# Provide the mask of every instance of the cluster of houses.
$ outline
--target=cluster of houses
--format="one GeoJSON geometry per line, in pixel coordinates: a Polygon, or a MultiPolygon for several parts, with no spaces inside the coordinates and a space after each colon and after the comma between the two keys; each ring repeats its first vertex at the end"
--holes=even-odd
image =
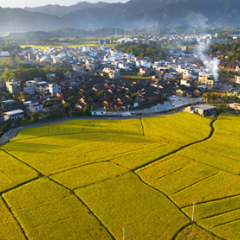
{"type": "MultiPolygon", "coordinates": [[[[170,43],[179,42],[184,43],[196,41],[199,42],[203,42],[207,44],[208,45],[215,43],[226,43],[230,42],[229,39],[224,39],[218,38],[218,34],[217,33],[215,34],[208,34],[198,35],[194,34],[182,35],[170,35],[159,37],[151,35],[140,36],[138,35],[131,37],[125,37],[118,39],[118,43],[122,44],[123,43],[161,43],[166,42],[170,43]]],[[[233,36],[229,36],[234,40],[239,38],[239,35],[231,35],[233,36]]]]}
{"type": "Polygon", "coordinates": [[[214,89],[218,87],[218,80],[214,78],[210,70],[205,68],[198,55],[190,54],[187,51],[187,47],[183,47],[169,51],[169,55],[164,60],[157,57],[153,58],[149,57],[137,57],[132,54],[122,52],[117,49],[111,49],[104,45],[100,47],[94,46],[88,46],[72,48],[67,48],[65,45],[58,49],[49,47],[44,50],[31,48],[15,54],[25,58],[25,62],[29,62],[36,67],[40,64],[60,65],[65,64],[71,67],[72,71],[64,74],[64,79],[60,79],[54,74],[47,74],[45,79],[37,77],[22,83],[17,79],[13,79],[7,82],[0,80],[0,92],[9,92],[18,100],[6,99],[6,97],[2,97],[1,115],[6,119],[12,117],[5,112],[10,112],[15,119],[17,115],[22,116],[20,110],[29,115],[34,112],[39,112],[42,116],[60,114],[65,115],[66,111],[63,106],[68,102],[71,106],[71,111],[66,114],[72,114],[76,111],[80,111],[86,107],[104,108],[109,111],[123,111],[134,105],[144,103],[161,99],[174,94],[187,97],[200,96],[206,91],[214,89]],[[125,77],[127,72],[136,73],[137,68],[137,74],[134,79],[129,83],[125,77]],[[32,61],[37,59],[38,63],[32,63],[32,61]],[[15,101],[10,104],[5,101],[15,101]]]}

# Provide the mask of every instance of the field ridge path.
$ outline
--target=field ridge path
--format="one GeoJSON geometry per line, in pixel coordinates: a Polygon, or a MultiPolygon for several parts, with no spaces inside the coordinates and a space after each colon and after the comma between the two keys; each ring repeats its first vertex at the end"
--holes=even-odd
{"type": "Polygon", "coordinates": [[[1,198],[4,204],[13,217],[20,229],[22,233],[26,239],[26,240],[30,240],[30,239],[27,235],[27,234],[24,229],[21,223],[15,215],[5,199],[4,198],[2,195],[1,198]]]}
{"type": "Polygon", "coordinates": [[[112,233],[110,231],[102,222],[96,215],[88,206],[80,197],[75,194],[74,190],[71,189],[67,187],[56,181],[50,177],[46,177],[51,181],[52,181],[56,184],[68,190],[73,195],[78,199],[78,201],[82,203],[93,216],[100,224],[102,226],[103,226],[109,235],[113,240],[116,240],[112,233]]]}
{"type": "Polygon", "coordinates": [[[5,150],[1,149],[0,150],[2,151],[9,155],[15,159],[23,164],[24,164],[30,168],[38,173],[39,177],[40,179],[40,177],[44,177],[45,175],[38,170],[27,163],[21,160],[12,154],[5,150]]]}
{"type": "Polygon", "coordinates": [[[159,192],[167,198],[181,213],[188,218],[190,222],[186,225],[184,226],[180,229],[179,230],[174,236],[172,239],[173,240],[175,240],[178,234],[187,227],[194,223],[195,224],[199,227],[203,229],[205,231],[212,234],[214,236],[222,240],[226,240],[218,236],[210,231],[206,229],[201,226],[200,226],[194,221],[193,223],[192,220],[182,209],[182,208],[179,207],[169,196],[160,190],[150,185],[143,180],[138,174],[133,171],[130,171],[137,176],[142,183],[155,190],[159,192]]]}
{"type": "Polygon", "coordinates": [[[147,166],[152,164],[162,159],[170,156],[181,151],[182,150],[186,148],[194,145],[205,141],[210,139],[213,135],[215,131],[215,129],[213,125],[215,121],[216,120],[212,120],[210,124],[211,130],[209,136],[201,140],[190,143],[175,150],[162,156],[147,163],[141,165],[133,169],[132,170],[132,171],[136,171],[142,168],[147,167],[147,166]]]}

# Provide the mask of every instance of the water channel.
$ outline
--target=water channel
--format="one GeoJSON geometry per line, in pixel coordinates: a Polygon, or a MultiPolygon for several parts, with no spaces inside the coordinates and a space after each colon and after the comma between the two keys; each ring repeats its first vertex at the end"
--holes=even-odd
{"type": "Polygon", "coordinates": [[[151,103],[145,103],[137,107],[132,107],[129,109],[134,110],[143,110],[143,112],[154,111],[160,111],[165,110],[173,105],[171,103],[168,99],[162,99],[151,103]]]}

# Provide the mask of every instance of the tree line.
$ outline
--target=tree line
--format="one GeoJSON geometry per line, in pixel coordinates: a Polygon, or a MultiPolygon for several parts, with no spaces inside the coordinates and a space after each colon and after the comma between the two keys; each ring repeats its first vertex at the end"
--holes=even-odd
{"type": "Polygon", "coordinates": [[[58,77],[62,79],[64,78],[64,73],[65,73],[72,70],[72,69],[66,66],[62,65],[60,66],[52,66],[44,68],[20,68],[13,70],[8,70],[4,72],[1,78],[2,79],[5,81],[8,81],[15,78],[23,83],[26,81],[33,79],[36,77],[42,77],[43,80],[46,80],[46,74],[51,73],[55,73],[56,75],[56,77],[58,77]]]}
{"type": "Polygon", "coordinates": [[[20,50],[21,48],[19,44],[18,44],[14,41],[12,41],[0,40],[0,51],[9,51],[13,50],[17,49],[15,50],[20,50]]]}
{"type": "Polygon", "coordinates": [[[158,57],[163,58],[166,56],[167,52],[167,50],[162,48],[160,44],[152,43],[154,44],[138,43],[126,43],[122,44],[118,44],[117,47],[119,50],[128,53],[130,53],[136,56],[137,57],[158,57]]]}
{"type": "Polygon", "coordinates": [[[210,52],[214,53],[219,52],[223,52],[228,53],[228,59],[231,60],[240,60],[240,43],[236,42],[232,42],[234,43],[219,44],[221,43],[215,43],[210,46],[210,52]]]}

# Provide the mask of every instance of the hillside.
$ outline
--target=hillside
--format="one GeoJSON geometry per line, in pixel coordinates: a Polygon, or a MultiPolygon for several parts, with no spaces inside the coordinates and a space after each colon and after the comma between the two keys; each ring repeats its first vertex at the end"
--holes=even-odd
{"type": "Polygon", "coordinates": [[[21,9],[1,8],[0,9],[0,32],[16,32],[38,30],[48,30],[62,28],[74,27],[79,28],[80,24],[68,19],[66,19],[60,18],[56,16],[39,13],[32,13],[21,9]]]}
{"type": "Polygon", "coordinates": [[[36,128],[21,130],[19,134],[8,143],[0,147],[0,192],[2,193],[0,201],[0,239],[27,239],[31,240],[50,239],[82,239],[95,240],[112,239],[119,240],[123,238],[124,227],[127,239],[162,239],[166,240],[207,239],[217,240],[224,239],[233,240],[240,239],[239,207],[240,181],[239,142],[240,133],[238,129],[240,118],[232,115],[222,114],[214,123],[210,120],[190,113],[180,113],[173,115],[150,118],[123,120],[77,120],[36,128]],[[195,201],[194,222],[192,222],[192,206],[195,201]]]}
{"type": "Polygon", "coordinates": [[[197,0],[164,0],[160,1],[154,0],[145,1],[141,0],[132,0],[123,5],[112,4],[102,9],[86,9],[72,12],[64,16],[64,17],[75,21],[82,22],[87,19],[86,27],[92,27],[96,26],[99,27],[103,25],[106,26],[144,26],[153,25],[157,26],[163,24],[173,24],[178,23],[185,24],[189,22],[189,16],[192,16],[198,21],[194,16],[196,13],[204,15],[207,20],[207,23],[214,24],[223,23],[234,24],[238,24],[240,16],[239,13],[240,2],[236,0],[215,0],[209,1],[205,0],[201,1],[197,0]]]}
{"type": "MultiPolygon", "coordinates": [[[[11,33],[4,37],[2,38],[5,39],[15,39],[19,40],[21,39],[36,40],[54,38],[73,38],[76,36],[86,37],[93,36],[106,36],[106,34],[110,35],[114,35],[115,33],[115,28],[103,28],[91,30],[83,30],[71,28],[63,28],[59,29],[44,31],[29,31],[21,33],[11,33]]],[[[118,29],[119,34],[124,32],[124,30],[122,29],[118,29]]]]}
{"type": "Polygon", "coordinates": [[[68,6],[52,5],[40,6],[42,7],[28,8],[29,7],[24,8],[24,10],[32,12],[37,12],[45,14],[54,15],[61,17],[63,17],[62,16],[74,11],[83,9],[88,8],[103,8],[109,5],[110,4],[105,2],[91,3],[84,1],[85,2],[80,2],[74,5],[68,6]]]}
{"type": "Polygon", "coordinates": [[[21,9],[0,8],[0,32],[44,31],[49,30],[63,28],[92,29],[107,27],[119,27],[123,28],[140,27],[147,27],[151,26],[158,27],[162,25],[178,24],[189,25],[193,25],[209,24],[219,26],[219,24],[238,24],[240,20],[240,2],[237,0],[201,0],[203,1],[195,0],[131,0],[126,3],[116,3],[108,4],[103,2],[99,2],[95,4],[83,2],[67,7],[56,5],[49,5],[31,9],[27,8],[28,11],[21,9]]]}

